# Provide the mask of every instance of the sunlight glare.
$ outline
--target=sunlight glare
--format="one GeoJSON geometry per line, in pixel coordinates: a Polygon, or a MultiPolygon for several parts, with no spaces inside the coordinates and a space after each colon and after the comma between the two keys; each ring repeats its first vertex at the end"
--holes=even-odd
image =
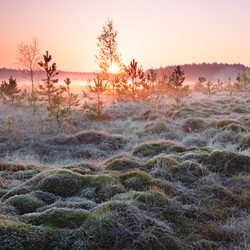
{"type": "Polygon", "coordinates": [[[109,68],[109,72],[113,74],[117,74],[119,71],[119,66],[116,64],[112,64],[109,68]]]}

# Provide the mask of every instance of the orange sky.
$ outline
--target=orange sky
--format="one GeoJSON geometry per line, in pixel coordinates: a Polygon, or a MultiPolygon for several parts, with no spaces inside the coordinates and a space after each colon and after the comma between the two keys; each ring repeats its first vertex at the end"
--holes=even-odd
{"type": "Polygon", "coordinates": [[[110,18],[114,23],[114,27],[118,32],[117,40],[119,50],[122,54],[123,61],[126,65],[134,58],[145,69],[163,66],[190,63],[214,62],[223,63],[242,63],[249,67],[250,61],[250,0],[181,0],[177,1],[171,0],[128,0],[124,1],[116,0],[70,0],[37,1],[29,0],[1,0],[0,5],[1,37],[0,42],[0,67],[15,68],[17,43],[21,41],[30,42],[32,36],[37,36],[43,47],[43,53],[48,50],[59,70],[89,72],[99,69],[94,62],[97,46],[96,37],[101,33],[103,24],[110,18]]]}

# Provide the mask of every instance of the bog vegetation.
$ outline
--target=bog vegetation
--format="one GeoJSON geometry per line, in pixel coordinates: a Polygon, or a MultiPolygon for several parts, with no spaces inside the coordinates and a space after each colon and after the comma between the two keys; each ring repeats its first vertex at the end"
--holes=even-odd
{"type": "Polygon", "coordinates": [[[108,21],[103,28],[103,32],[98,38],[99,55],[95,56],[100,69],[95,78],[88,81],[88,89],[76,94],[71,91],[71,80],[66,77],[64,86],[59,86],[57,80],[58,70],[54,59],[47,51],[39,65],[46,73],[46,78],[41,79],[41,84],[37,89],[32,80],[32,93],[19,89],[17,81],[10,76],[9,82],[2,82],[0,89],[1,112],[0,119],[0,233],[1,249],[169,249],[249,249],[250,241],[250,114],[250,81],[244,68],[233,81],[213,83],[201,75],[192,88],[185,84],[185,72],[178,65],[173,72],[159,74],[151,68],[146,74],[136,60],[132,59],[128,66],[124,66],[117,48],[116,35],[112,21],[108,21]]]}

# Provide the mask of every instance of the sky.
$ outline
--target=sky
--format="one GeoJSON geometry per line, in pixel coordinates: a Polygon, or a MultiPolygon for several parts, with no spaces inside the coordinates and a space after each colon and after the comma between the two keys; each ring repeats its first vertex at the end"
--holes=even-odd
{"type": "Polygon", "coordinates": [[[117,39],[118,45],[118,50],[122,55],[123,62],[126,66],[134,58],[144,69],[164,67],[170,65],[176,65],[196,63],[241,63],[249,67],[250,61],[250,0],[131,0],[45,0],[41,1],[27,0],[0,0],[0,21],[1,25],[0,54],[0,68],[17,68],[16,60],[17,50],[17,45],[20,41],[31,42],[32,37],[36,36],[43,47],[42,54],[48,51],[52,56],[52,62],[56,62],[59,70],[78,72],[92,72],[99,69],[94,60],[97,53],[97,36],[101,34],[103,26],[108,19],[113,19],[114,29],[118,31],[117,39]]]}

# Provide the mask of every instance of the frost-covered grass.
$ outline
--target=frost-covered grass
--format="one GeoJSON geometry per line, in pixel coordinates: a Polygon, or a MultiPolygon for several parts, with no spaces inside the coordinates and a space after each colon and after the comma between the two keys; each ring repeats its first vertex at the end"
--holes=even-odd
{"type": "Polygon", "coordinates": [[[250,106],[247,95],[228,98],[224,93],[207,100],[195,94],[185,100],[185,105],[179,111],[172,107],[169,101],[162,109],[141,103],[119,103],[114,107],[108,106],[104,109],[111,119],[102,121],[91,120],[79,110],[74,110],[71,115],[73,118],[71,124],[51,122],[42,108],[34,113],[27,107],[11,108],[1,104],[0,125],[0,240],[2,249],[186,249],[249,249],[250,239],[249,231],[250,193],[250,151],[249,140],[250,120],[249,116],[250,106]],[[6,123],[9,115],[15,123],[8,132],[6,123]]]}

